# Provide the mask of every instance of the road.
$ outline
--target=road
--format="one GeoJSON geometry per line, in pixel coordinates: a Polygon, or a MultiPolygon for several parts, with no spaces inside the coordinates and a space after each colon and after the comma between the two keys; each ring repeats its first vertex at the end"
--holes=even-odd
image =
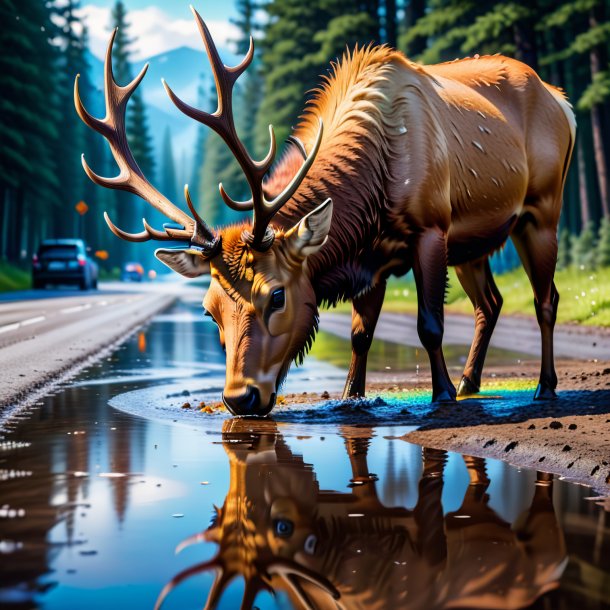
{"type": "Polygon", "coordinates": [[[100,290],[86,292],[62,290],[47,291],[40,290],[6,294],[0,298],[0,365],[2,372],[2,383],[0,387],[0,408],[13,405],[31,395],[45,385],[57,381],[62,375],[98,353],[103,348],[116,342],[156,313],[173,303],[176,291],[175,284],[129,284],[110,283],[101,285],[100,290]]]}
{"type": "MultiPolygon", "coordinates": [[[[558,325],[555,330],[555,355],[559,358],[610,360],[610,333],[596,329],[580,326],[558,325]]],[[[495,347],[531,355],[536,357],[540,357],[540,334],[536,320],[532,318],[501,315],[490,344],[495,347]]],[[[375,338],[398,344],[421,347],[417,334],[416,315],[383,312],[380,317],[375,333],[375,338]]],[[[445,318],[444,344],[470,345],[474,331],[474,319],[470,316],[449,313],[445,318]]],[[[351,328],[351,315],[342,313],[322,312],[320,326],[321,330],[346,338],[350,338],[351,328]]]]}

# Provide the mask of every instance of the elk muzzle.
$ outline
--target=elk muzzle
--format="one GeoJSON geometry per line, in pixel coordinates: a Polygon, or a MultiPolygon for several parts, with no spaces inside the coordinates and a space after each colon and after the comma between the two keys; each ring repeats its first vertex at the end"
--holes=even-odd
{"type": "Polygon", "coordinates": [[[266,416],[273,408],[276,401],[276,393],[272,393],[266,404],[261,400],[261,396],[258,388],[248,385],[246,389],[245,393],[235,396],[231,396],[224,393],[222,397],[224,404],[231,413],[236,416],[266,416]]]}

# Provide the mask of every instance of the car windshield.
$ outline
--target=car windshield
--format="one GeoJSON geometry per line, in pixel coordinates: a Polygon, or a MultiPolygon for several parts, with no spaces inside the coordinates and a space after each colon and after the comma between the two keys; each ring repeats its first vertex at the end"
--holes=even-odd
{"type": "Polygon", "coordinates": [[[69,245],[58,245],[56,246],[42,246],[39,255],[42,260],[59,259],[73,259],[77,257],[77,247],[69,245]]]}

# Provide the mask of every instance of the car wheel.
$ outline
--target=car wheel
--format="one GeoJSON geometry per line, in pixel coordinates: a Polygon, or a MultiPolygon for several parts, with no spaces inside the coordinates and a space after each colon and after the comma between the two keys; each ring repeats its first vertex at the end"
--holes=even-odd
{"type": "Polygon", "coordinates": [[[40,280],[33,280],[32,287],[37,290],[38,289],[42,289],[44,286],[40,280]]]}
{"type": "Polygon", "coordinates": [[[81,291],[82,290],[88,290],[89,288],[89,283],[86,278],[81,280],[79,286],[81,291]]]}

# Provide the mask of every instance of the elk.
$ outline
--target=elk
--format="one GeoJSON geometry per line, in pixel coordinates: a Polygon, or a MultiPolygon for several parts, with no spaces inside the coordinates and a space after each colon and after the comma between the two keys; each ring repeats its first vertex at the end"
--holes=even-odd
{"type": "Polygon", "coordinates": [[[475,334],[457,394],[465,396],[478,393],[486,351],[503,302],[490,271],[489,256],[512,238],[532,285],[542,344],[541,371],[535,399],[554,399],[557,382],[553,356],[553,332],[559,296],[553,281],[557,250],[557,231],[564,182],[574,142],[575,122],[570,105],[559,90],[543,82],[530,67],[504,56],[475,57],[431,66],[418,65],[388,46],[370,46],[347,52],[309,102],[288,150],[272,168],[277,148],[271,125],[269,152],[262,161],[253,160],[239,138],[234,124],[232,92],[235,82],[253,60],[253,44],[238,67],[224,66],[205,23],[193,8],[214,74],[219,105],[212,115],[181,101],[164,81],[165,90],[179,110],[220,134],[238,161],[252,193],[248,201],[234,201],[220,184],[220,196],[231,209],[252,212],[252,221],[214,231],[198,215],[185,186],[185,195],[192,217],[166,199],[145,179],[127,145],[124,115],[128,99],[143,78],[147,67],[127,86],[117,86],[112,74],[112,34],[105,61],[106,118],[97,120],[84,109],[75,83],[75,106],[83,121],[106,138],[121,172],[116,178],[100,178],[82,159],[85,171],[96,184],[137,194],[173,221],[158,231],[145,222],[142,233],[125,233],[104,216],[113,234],[130,241],[182,240],[184,247],[157,249],[156,257],[183,276],[212,275],[202,306],[217,324],[227,363],[223,402],[234,415],[266,415],[274,406],[277,392],[293,361],[301,362],[317,331],[319,306],[352,300],[352,357],[343,397],[364,396],[367,354],[383,302],[387,278],[413,271],[418,297],[418,335],[430,358],[433,402],[454,402],[456,391],[447,371],[442,349],[444,300],[448,264],[453,266],[475,310],[475,334]]]}
{"type": "Polygon", "coordinates": [[[213,571],[216,576],[207,596],[206,610],[215,608],[230,581],[243,576],[245,583],[242,610],[253,608],[258,591],[286,592],[294,610],[365,609],[443,610],[450,608],[478,608],[508,610],[529,607],[538,597],[557,587],[568,561],[562,529],[558,525],[552,501],[553,476],[538,472],[530,506],[511,524],[503,520],[488,504],[490,481],[483,458],[463,456],[470,479],[459,510],[443,515],[442,499],[446,451],[422,449],[423,472],[418,485],[418,498],[414,509],[385,506],[377,494],[376,477],[370,473],[366,460],[371,429],[344,428],[342,432],[352,472],[350,493],[321,490],[312,467],[292,452],[273,421],[253,430],[251,424],[235,418],[224,423],[223,442],[230,464],[229,490],[222,507],[216,509],[210,527],[180,543],[176,552],[200,542],[217,544],[217,553],[211,559],[189,567],[172,578],[159,595],[156,610],[178,585],[198,574],[213,571]]]}

